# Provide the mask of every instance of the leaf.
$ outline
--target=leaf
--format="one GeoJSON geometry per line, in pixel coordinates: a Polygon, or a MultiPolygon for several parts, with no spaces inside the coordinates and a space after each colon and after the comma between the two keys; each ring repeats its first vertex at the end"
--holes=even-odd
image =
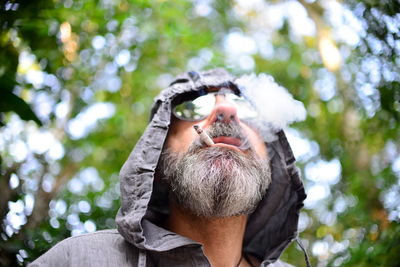
{"type": "Polygon", "coordinates": [[[5,112],[12,111],[18,114],[20,118],[27,121],[28,120],[32,120],[36,122],[39,126],[42,126],[42,123],[36,115],[32,110],[30,106],[22,99],[11,92],[7,90],[5,90],[0,89],[1,90],[2,90],[0,96],[0,112],[5,112]]]}

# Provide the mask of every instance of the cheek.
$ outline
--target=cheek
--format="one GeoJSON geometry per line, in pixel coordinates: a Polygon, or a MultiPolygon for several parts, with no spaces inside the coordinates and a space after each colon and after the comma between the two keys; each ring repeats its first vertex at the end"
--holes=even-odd
{"type": "Polygon", "coordinates": [[[186,152],[188,149],[190,145],[196,137],[196,134],[194,130],[192,125],[182,125],[178,127],[171,127],[168,134],[166,144],[166,148],[167,148],[174,152],[186,152]]]}
{"type": "Polygon", "coordinates": [[[262,158],[266,158],[267,154],[267,149],[263,140],[259,134],[257,133],[251,128],[246,125],[242,125],[242,126],[245,131],[248,138],[256,153],[262,158]]]}

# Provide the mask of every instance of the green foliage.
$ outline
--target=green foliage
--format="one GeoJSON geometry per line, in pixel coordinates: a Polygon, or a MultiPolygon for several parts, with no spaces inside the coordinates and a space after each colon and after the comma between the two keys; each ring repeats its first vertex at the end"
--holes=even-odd
{"type": "Polygon", "coordinates": [[[41,122],[26,102],[11,92],[4,88],[1,95],[0,112],[2,112],[15,111],[19,116],[21,119],[26,120],[32,120],[39,124],[41,127],[42,123],[41,122]]]}
{"type": "MultiPolygon", "coordinates": [[[[351,45],[339,38],[336,45],[344,56],[340,69],[330,72],[324,65],[317,46],[326,27],[333,32],[341,27],[328,19],[328,9],[320,0],[309,4],[305,1],[268,1],[249,9],[234,1],[161,1],[120,0],[106,1],[41,0],[37,1],[3,1],[0,5],[0,81],[1,147],[0,214],[2,221],[0,252],[0,265],[11,266],[32,261],[57,242],[71,235],[115,227],[114,218],[119,206],[118,172],[147,124],[148,114],[153,98],[178,74],[191,68],[204,69],[221,66],[238,75],[248,72],[268,72],[304,104],[308,112],[307,120],[293,126],[294,135],[308,148],[297,154],[310,200],[315,186],[323,186],[329,193],[314,204],[307,204],[301,215],[301,238],[310,254],[313,265],[346,266],[394,266],[399,261],[399,144],[400,90],[398,42],[399,32],[388,23],[381,23],[381,17],[398,24],[398,3],[394,1],[348,1],[337,5],[347,8],[364,26],[360,41],[351,45]],[[263,23],[269,19],[264,11],[293,3],[298,4],[297,9],[306,12],[316,27],[316,34],[300,35],[288,13],[279,18],[279,23],[263,23]],[[256,42],[256,50],[249,52],[230,52],[227,43],[233,33],[256,42]],[[318,181],[330,176],[330,169],[320,169],[317,179],[310,173],[318,164],[339,166],[338,177],[327,182],[318,181]]],[[[293,243],[282,256],[285,261],[300,266],[305,266],[300,249],[293,243]]],[[[247,50],[246,44],[234,43],[233,48],[247,50]]]]}

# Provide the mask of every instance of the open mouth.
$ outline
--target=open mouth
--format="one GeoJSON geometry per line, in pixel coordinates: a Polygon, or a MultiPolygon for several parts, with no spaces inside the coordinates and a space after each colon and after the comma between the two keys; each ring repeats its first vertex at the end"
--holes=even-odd
{"type": "Polygon", "coordinates": [[[213,146],[225,147],[226,148],[237,150],[242,152],[243,151],[239,148],[242,146],[242,142],[240,139],[232,137],[223,136],[219,136],[219,137],[212,138],[215,144],[213,146]]]}

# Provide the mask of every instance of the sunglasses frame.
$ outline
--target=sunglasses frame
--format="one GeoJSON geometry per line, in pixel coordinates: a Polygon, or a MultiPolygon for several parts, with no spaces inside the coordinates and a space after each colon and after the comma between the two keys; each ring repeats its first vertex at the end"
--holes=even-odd
{"type": "Polygon", "coordinates": [[[216,95],[226,95],[227,93],[232,94],[239,97],[243,97],[250,105],[252,107],[255,109],[250,101],[244,98],[237,89],[235,86],[234,89],[233,89],[229,87],[222,87],[220,88],[206,88],[210,90],[207,90],[207,91],[203,89],[199,91],[189,93],[189,94],[185,95],[174,104],[172,109],[172,113],[174,117],[180,120],[184,121],[195,122],[200,121],[208,117],[210,115],[208,114],[201,117],[202,118],[194,119],[186,118],[182,117],[176,113],[176,107],[186,102],[193,101],[198,98],[207,95],[211,94],[216,95]]]}

